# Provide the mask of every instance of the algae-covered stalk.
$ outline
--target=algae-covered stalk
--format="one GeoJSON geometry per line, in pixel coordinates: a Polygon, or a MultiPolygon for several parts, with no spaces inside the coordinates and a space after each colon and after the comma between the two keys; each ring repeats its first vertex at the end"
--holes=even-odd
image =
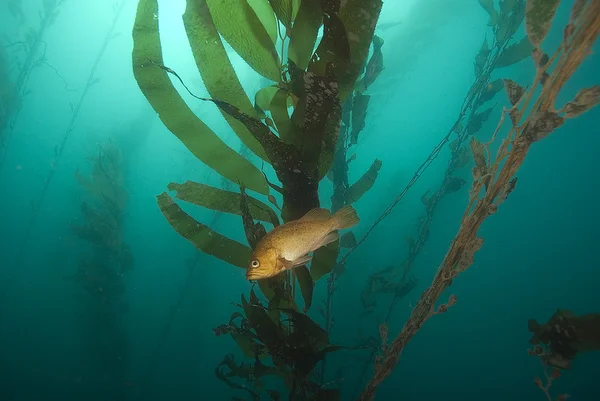
{"type": "Polygon", "coordinates": [[[0,294],[0,308],[2,307],[8,292],[16,276],[22,270],[24,260],[26,256],[25,251],[29,243],[32,230],[36,223],[38,218],[41,206],[45,199],[47,192],[52,181],[58,164],[63,154],[67,142],[75,128],[75,123],[81,108],[90,89],[100,81],[96,76],[96,72],[107,47],[113,36],[116,25],[122,13],[126,0],[122,0],[117,5],[112,22],[105,36],[104,42],[98,52],[82,93],[76,105],[74,106],[72,114],[62,139],[56,147],[51,170],[48,175],[44,180],[42,189],[37,199],[33,201],[33,214],[26,227],[25,234],[21,243],[17,250],[17,260],[14,267],[3,284],[4,288],[0,294]]]}
{"type": "Polygon", "coordinates": [[[600,33],[600,2],[583,0],[575,2],[569,23],[564,29],[563,40],[550,57],[540,47],[550,28],[559,0],[527,0],[526,24],[528,37],[534,48],[533,54],[536,70],[536,75],[530,88],[526,89],[511,80],[504,81],[511,108],[504,110],[493,139],[497,137],[500,128],[509,118],[512,124],[507,137],[502,141],[495,159],[490,159],[488,144],[483,144],[472,137],[470,144],[476,164],[473,170],[474,182],[471,190],[469,203],[463,215],[461,226],[436,274],[430,287],[425,290],[402,330],[386,350],[376,365],[374,374],[360,396],[359,400],[373,400],[377,388],[392,371],[398,361],[401,352],[427,319],[433,315],[446,312],[457,300],[452,295],[448,302],[435,309],[435,304],[443,291],[449,287],[457,276],[473,263],[474,255],[483,245],[483,239],[476,236],[479,228],[486,219],[497,212],[499,207],[515,188],[516,180],[515,175],[525,159],[530,147],[547,136],[571,118],[575,118],[600,102],[600,87],[596,86],[580,90],[574,99],[561,108],[555,106],[557,96],[567,81],[589,54],[600,33]]]}

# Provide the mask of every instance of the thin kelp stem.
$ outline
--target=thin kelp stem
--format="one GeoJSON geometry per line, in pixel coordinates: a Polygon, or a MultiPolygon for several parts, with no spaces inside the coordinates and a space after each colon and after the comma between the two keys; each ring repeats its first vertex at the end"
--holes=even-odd
{"type": "Polygon", "coordinates": [[[79,112],[87,96],[91,87],[97,82],[95,77],[97,69],[108,45],[113,36],[114,31],[121,15],[127,0],[122,0],[117,9],[111,25],[106,34],[102,45],[96,57],[82,93],[78,102],[74,108],[71,118],[61,141],[55,150],[55,154],[53,166],[45,180],[40,194],[34,203],[33,210],[33,214],[26,227],[25,234],[21,243],[17,250],[17,259],[11,271],[3,284],[3,288],[0,294],[0,308],[5,304],[7,294],[18,273],[22,271],[24,262],[26,255],[26,249],[29,244],[32,231],[37,221],[43,203],[46,197],[47,192],[56,172],[56,168],[63,154],[66,145],[74,129],[79,112]]]}

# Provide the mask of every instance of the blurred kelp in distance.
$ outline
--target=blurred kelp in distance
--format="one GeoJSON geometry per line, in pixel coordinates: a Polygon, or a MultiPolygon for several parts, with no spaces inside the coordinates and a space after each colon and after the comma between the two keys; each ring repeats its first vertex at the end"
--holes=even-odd
{"type": "MultiPolygon", "coordinates": [[[[0,143],[4,143],[4,138],[9,127],[10,121],[16,110],[20,107],[21,97],[18,92],[10,73],[11,68],[5,48],[0,47],[0,81],[2,84],[0,87],[0,143]]],[[[4,152],[4,146],[0,151],[0,152],[4,152]]]]}
{"type": "Polygon", "coordinates": [[[483,239],[477,236],[479,227],[490,216],[496,213],[499,207],[516,187],[516,174],[532,145],[543,139],[570,119],[575,118],[600,102],[600,86],[594,86],[581,89],[573,99],[561,107],[556,108],[556,99],[562,88],[588,55],[600,32],[600,1],[579,0],[574,2],[568,24],[563,29],[563,40],[553,52],[549,54],[541,47],[550,28],[560,1],[556,0],[526,0],[525,17],[527,37],[533,49],[532,58],[536,68],[536,74],[530,87],[526,88],[506,78],[503,82],[511,108],[504,108],[498,125],[489,142],[483,143],[471,136],[469,143],[475,162],[473,169],[473,182],[469,194],[469,203],[463,215],[460,227],[430,286],[425,290],[400,333],[390,344],[385,346],[377,360],[373,376],[359,397],[360,400],[373,400],[378,385],[390,374],[397,363],[401,352],[427,319],[435,314],[444,313],[456,302],[456,297],[452,294],[447,302],[436,307],[436,303],[445,289],[474,262],[474,254],[483,246],[483,239]],[[491,154],[489,145],[497,139],[500,129],[509,120],[509,132],[501,142],[495,155],[491,154]]]}
{"type": "Polygon", "coordinates": [[[123,383],[126,379],[127,359],[127,339],[121,316],[126,309],[122,298],[125,291],[124,274],[132,268],[133,258],[129,247],[124,241],[124,217],[127,200],[127,192],[124,181],[123,162],[123,155],[113,142],[109,141],[100,145],[96,154],[89,158],[92,165],[89,177],[82,175],[79,171],[75,171],[75,178],[86,192],[80,207],[81,216],[71,224],[72,231],[81,239],[89,243],[89,250],[81,255],[76,273],[68,278],[84,291],[80,299],[79,312],[83,332],[93,358],[96,362],[94,377],[109,377],[110,383],[102,383],[103,389],[112,388],[116,392],[113,399],[121,399],[125,397],[123,383]]]}
{"type": "Polygon", "coordinates": [[[39,15],[39,20],[31,22],[27,20],[23,11],[21,1],[17,0],[12,0],[0,7],[6,8],[18,26],[18,39],[11,38],[4,47],[0,49],[0,77],[2,84],[0,88],[0,168],[2,167],[13,133],[14,128],[25,96],[29,94],[31,90],[28,85],[31,74],[35,69],[41,66],[48,66],[64,81],[55,68],[48,63],[46,56],[47,44],[44,39],[47,32],[55,23],[60,13],[60,8],[66,0],[44,0],[39,15]]]}
{"type": "MultiPolygon", "coordinates": [[[[499,3],[499,9],[493,2],[480,0],[480,3],[490,15],[489,27],[492,31],[491,40],[486,35],[479,50],[474,59],[474,82],[465,97],[457,118],[434,151],[427,159],[424,164],[428,166],[447,143],[451,153],[451,158],[439,188],[434,191],[428,190],[420,197],[425,210],[424,214],[418,218],[415,235],[404,238],[408,248],[407,258],[396,266],[388,266],[372,274],[362,291],[361,298],[366,314],[373,312],[377,305],[378,295],[392,294],[392,300],[385,315],[384,323],[388,322],[397,302],[410,293],[418,281],[411,272],[415,261],[430,235],[430,226],[437,208],[443,198],[464,188],[466,181],[458,174],[473,161],[468,140],[480,131],[484,124],[489,118],[496,105],[487,106],[505,86],[502,79],[491,80],[492,73],[498,69],[521,61],[531,56],[531,45],[526,37],[520,40],[514,38],[515,33],[522,24],[525,16],[525,0],[508,0],[499,3]],[[520,44],[527,43],[527,47],[520,44]]],[[[407,191],[403,191],[391,206],[389,210],[403,197],[407,191]]],[[[410,188],[415,181],[410,182],[406,189],[410,188]]],[[[415,177],[420,177],[421,172],[417,171],[415,177]]]]}
{"type": "MultiPolygon", "coordinates": [[[[245,158],[222,141],[185,103],[171,81],[169,74],[183,80],[163,63],[158,27],[160,16],[157,0],[140,0],[133,30],[134,48],[132,58],[134,74],[140,88],[165,125],[199,160],[224,177],[240,186],[240,193],[229,191],[190,181],[181,184],[171,183],[167,188],[176,192],[175,199],[222,212],[240,215],[250,247],[221,235],[184,212],[167,191],[158,196],[159,207],[172,227],[198,249],[238,267],[246,268],[252,248],[267,230],[254,219],[274,225],[299,218],[311,209],[319,206],[318,186],[334,162],[342,117],[342,107],[352,92],[368,56],[382,4],[381,0],[322,1],[318,0],[273,0],[260,2],[209,0],[187,0],[183,21],[197,67],[211,98],[202,100],[214,102],[241,141],[257,156],[272,166],[281,185],[268,182],[265,175],[245,158]],[[253,101],[246,95],[225,50],[222,39],[226,40],[248,65],[269,81],[269,85],[257,92],[253,101]],[[250,195],[250,190],[264,196],[273,204],[275,198],[269,193],[272,188],[284,198],[280,215],[265,203],[250,195]],[[320,28],[324,34],[317,46],[320,28]]],[[[230,334],[247,356],[254,359],[253,364],[238,365],[228,356],[217,369],[216,376],[234,388],[250,391],[254,397],[265,390],[274,398],[279,393],[264,389],[258,379],[266,372],[277,372],[287,386],[292,396],[304,399],[328,399],[336,396],[338,390],[325,390],[310,377],[314,367],[328,353],[342,348],[330,344],[327,333],[296,307],[296,277],[307,310],[311,305],[314,281],[330,273],[336,262],[339,246],[336,242],[316,252],[310,269],[302,266],[287,274],[259,282],[259,287],[266,299],[265,307],[253,290],[248,300],[242,295],[240,310],[232,315],[230,322],[215,329],[215,334],[230,334]],[[260,356],[269,354],[273,366],[264,365],[260,356]]],[[[371,186],[372,182],[355,191],[352,201],[356,201],[371,186]]],[[[377,175],[367,172],[371,182],[377,175]]]]}

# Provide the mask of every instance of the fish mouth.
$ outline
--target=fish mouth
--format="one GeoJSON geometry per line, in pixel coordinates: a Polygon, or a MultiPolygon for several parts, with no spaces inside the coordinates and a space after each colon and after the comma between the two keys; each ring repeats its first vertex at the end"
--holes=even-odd
{"type": "Polygon", "coordinates": [[[247,280],[250,281],[257,280],[261,278],[262,278],[260,274],[252,273],[247,273],[246,276],[247,280]]]}

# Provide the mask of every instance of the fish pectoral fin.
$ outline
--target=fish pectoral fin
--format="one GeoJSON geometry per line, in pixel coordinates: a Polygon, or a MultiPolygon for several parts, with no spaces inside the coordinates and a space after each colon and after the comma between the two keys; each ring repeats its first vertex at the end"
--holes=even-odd
{"type": "Polygon", "coordinates": [[[309,262],[312,258],[312,256],[306,255],[305,255],[293,261],[290,261],[281,257],[277,259],[281,267],[286,270],[291,269],[295,267],[303,265],[309,262]]]}
{"type": "Polygon", "coordinates": [[[319,244],[317,248],[315,249],[317,249],[328,244],[336,241],[339,237],[339,235],[337,231],[334,231],[325,236],[319,244]]]}

